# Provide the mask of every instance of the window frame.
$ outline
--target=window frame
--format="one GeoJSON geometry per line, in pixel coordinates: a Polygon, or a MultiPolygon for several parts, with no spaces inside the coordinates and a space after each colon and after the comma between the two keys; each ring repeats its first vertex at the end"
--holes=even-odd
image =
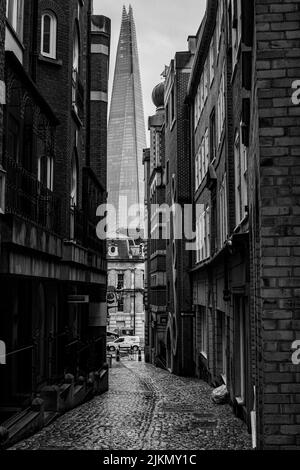
{"type": "Polygon", "coordinates": [[[219,194],[219,214],[220,218],[219,222],[220,226],[220,248],[222,249],[224,245],[228,238],[229,233],[228,226],[228,202],[227,179],[227,175],[225,171],[220,187],[219,194]]]}
{"type": "Polygon", "coordinates": [[[6,18],[9,24],[17,35],[20,40],[23,41],[24,18],[24,0],[7,0],[6,7],[6,18]]]}
{"type": "Polygon", "coordinates": [[[45,57],[50,58],[55,60],[57,57],[57,18],[54,12],[50,10],[46,10],[42,13],[41,20],[41,55],[45,57]],[[45,37],[45,20],[46,16],[50,18],[49,45],[49,52],[44,51],[45,37]]]}
{"type": "Polygon", "coordinates": [[[238,226],[244,219],[246,215],[246,208],[248,204],[248,175],[247,154],[247,150],[246,146],[242,143],[242,121],[239,127],[236,131],[235,135],[234,150],[234,157],[235,179],[235,212],[236,226],[238,226]]]}

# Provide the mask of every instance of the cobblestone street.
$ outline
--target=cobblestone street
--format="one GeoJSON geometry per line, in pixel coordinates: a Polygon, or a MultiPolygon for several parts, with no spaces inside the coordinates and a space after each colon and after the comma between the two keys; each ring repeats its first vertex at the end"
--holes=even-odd
{"type": "Polygon", "coordinates": [[[208,385],[195,379],[177,377],[147,364],[124,360],[119,364],[115,364],[110,371],[110,391],[59,418],[56,422],[29,439],[16,445],[12,449],[47,450],[66,449],[73,450],[179,450],[230,449],[251,449],[251,439],[244,424],[233,416],[230,406],[216,406],[210,400],[211,389],[208,385]]]}

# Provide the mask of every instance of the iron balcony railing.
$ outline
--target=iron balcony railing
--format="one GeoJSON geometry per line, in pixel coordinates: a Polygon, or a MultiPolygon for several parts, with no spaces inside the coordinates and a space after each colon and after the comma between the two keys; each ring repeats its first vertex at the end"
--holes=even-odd
{"type": "Polygon", "coordinates": [[[5,169],[7,173],[6,182],[6,213],[11,213],[17,215],[34,223],[49,231],[57,234],[61,234],[61,203],[58,197],[37,179],[37,177],[29,172],[21,166],[13,159],[5,155],[5,169]]]}

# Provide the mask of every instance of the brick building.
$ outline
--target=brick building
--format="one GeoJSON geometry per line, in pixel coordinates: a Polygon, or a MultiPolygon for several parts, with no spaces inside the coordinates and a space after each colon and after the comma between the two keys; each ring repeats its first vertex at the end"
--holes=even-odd
{"type": "MultiPolygon", "coordinates": [[[[1,166],[2,160],[2,143],[3,121],[3,106],[5,103],[5,93],[4,70],[4,56],[5,34],[5,6],[6,8],[5,2],[1,2],[0,7],[0,164],[1,166]]],[[[0,195],[2,188],[2,183],[0,179],[0,195]]],[[[0,171],[3,171],[0,165],[0,171]]],[[[1,179],[3,177],[0,173],[0,177],[1,179]]]]}
{"type": "Polygon", "coordinates": [[[298,1],[283,1],[209,0],[203,20],[195,37],[189,36],[191,56],[178,54],[168,69],[165,90],[165,140],[166,202],[170,206],[175,202],[193,204],[193,226],[196,244],[189,250],[185,242],[174,240],[174,215],[169,217],[171,229],[166,258],[167,308],[170,317],[166,336],[167,368],[178,374],[193,374],[215,386],[226,384],[234,413],[247,423],[255,446],[262,449],[299,449],[299,366],[295,351],[300,338],[299,313],[299,182],[297,161],[300,140],[298,85],[300,46],[300,5],[298,1]]]}
{"type": "Polygon", "coordinates": [[[150,336],[151,332],[152,324],[150,305],[150,255],[149,257],[150,249],[150,245],[151,241],[149,237],[149,232],[151,225],[150,196],[150,188],[148,184],[150,173],[150,148],[143,149],[144,182],[145,198],[144,202],[145,206],[145,246],[144,279],[144,298],[145,320],[145,362],[152,362],[150,336]]]}
{"type": "MultiPolygon", "coordinates": [[[[181,208],[190,203],[190,163],[188,158],[189,152],[189,137],[187,124],[189,119],[188,108],[185,101],[193,60],[194,39],[190,38],[188,52],[177,52],[166,71],[165,90],[165,154],[166,176],[166,203],[170,209],[174,204],[181,208]]],[[[167,304],[168,320],[166,340],[167,358],[167,368],[174,373],[185,375],[191,375],[194,371],[192,352],[192,299],[189,270],[190,266],[190,253],[185,250],[186,239],[184,233],[182,238],[178,237],[176,231],[180,222],[180,217],[176,209],[169,217],[165,217],[165,222],[169,222],[169,237],[167,237],[166,257],[167,287],[167,304]]]]}
{"type": "Polygon", "coordinates": [[[0,275],[1,315],[0,324],[1,338],[6,342],[8,354],[7,365],[1,368],[0,417],[2,424],[14,413],[28,408],[37,393],[44,399],[46,410],[60,411],[76,404],[105,386],[105,380],[100,384],[99,374],[106,360],[106,244],[96,237],[96,208],[106,201],[106,162],[108,69],[110,41],[110,19],[92,15],[92,1],[70,0],[63,2],[56,0],[8,0],[6,8],[5,65],[6,103],[4,110],[2,166],[6,172],[5,197],[1,199],[0,231],[0,275]]]}
{"type": "Polygon", "coordinates": [[[250,327],[249,308],[249,239],[246,168],[244,164],[247,157],[243,124],[244,96],[242,85],[241,64],[234,45],[228,44],[227,39],[232,33],[228,29],[226,5],[222,2],[209,2],[205,17],[197,35],[197,49],[187,96],[191,104],[190,126],[192,138],[191,145],[191,157],[193,172],[193,198],[195,209],[196,248],[192,257],[193,302],[195,311],[194,328],[194,358],[196,365],[196,375],[215,386],[226,384],[230,392],[236,413],[248,420],[253,406],[253,399],[249,376],[250,338],[247,333],[250,327]]]}
{"type": "Polygon", "coordinates": [[[147,285],[148,297],[147,301],[148,309],[146,318],[146,322],[148,334],[146,345],[147,351],[146,360],[157,365],[160,363],[164,368],[166,365],[166,331],[168,318],[166,300],[166,239],[162,238],[163,222],[163,215],[158,208],[165,203],[166,195],[165,139],[164,83],[162,82],[154,88],[152,96],[153,103],[156,107],[156,114],[149,118],[150,142],[149,159],[146,158],[146,150],[144,155],[145,175],[145,187],[148,221],[147,232],[148,244],[146,269],[147,273],[147,285]]]}

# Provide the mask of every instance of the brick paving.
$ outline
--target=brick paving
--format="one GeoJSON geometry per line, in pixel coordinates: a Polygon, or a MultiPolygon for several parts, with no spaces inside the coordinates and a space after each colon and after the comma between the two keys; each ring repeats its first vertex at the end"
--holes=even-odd
{"type": "Polygon", "coordinates": [[[205,383],[193,378],[180,378],[147,364],[125,360],[110,369],[110,391],[65,414],[52,424],[37,434],[13,447],[13,449],[28,450],[48,449],[101,450],[162,450],[251,449],[251,438],[244,423],[234,417],[229,406],[217,406],[212,403],[210,397],[212,389],[205,383]]]}

